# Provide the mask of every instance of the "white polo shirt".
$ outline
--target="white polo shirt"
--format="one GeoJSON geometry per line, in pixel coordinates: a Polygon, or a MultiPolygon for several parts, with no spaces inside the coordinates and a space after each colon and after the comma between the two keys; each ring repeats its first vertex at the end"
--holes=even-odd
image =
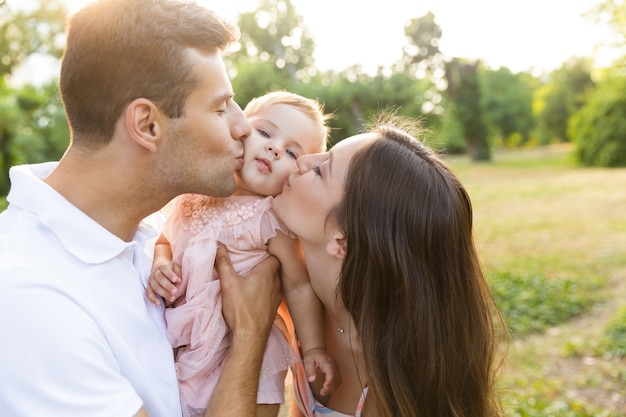
{"type": "Polygon", "coordinates": [[[41,180],[53,169],[55,163],[13,167],[10,172],[12,187],[8,197],[10,206],[0,217],[0,376],[0,416],[132,416],[144,405],[151,417],[176,417],[181,415],[180,404],[172,350],[166,337],[163,310],[152,305],[145,297],[145,283],[151,267],[152,251],[150,240],[156,237],[156,230],[142,223],[131,242],[125,242],[113,235],[74,206],[41,180]]]}

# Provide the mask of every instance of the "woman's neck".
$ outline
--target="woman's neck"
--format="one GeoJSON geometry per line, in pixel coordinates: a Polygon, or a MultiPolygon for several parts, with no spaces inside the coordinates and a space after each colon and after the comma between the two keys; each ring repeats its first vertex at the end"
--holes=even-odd
{"type": "MultiPolygon", "coordinates": [[[[328,353],[334,358],[338,365],[342,376],[342,383],[339,388],[328,397],[319,399],[327,406],[332,409],[349,415],[354,413],[363,389],[366,385],[368,378],[363,358],[362,349],[354,324],[350,315],[339,298],[337,291],[338,278],[340,273],[343,260],[328,253],[324,245],[312,245],[302,242],[302,246],[312,286],[324,306],[324,330],[328,353]]],[[[311,385],[315,393],[319,395],[319,386],[311,385]]]]}

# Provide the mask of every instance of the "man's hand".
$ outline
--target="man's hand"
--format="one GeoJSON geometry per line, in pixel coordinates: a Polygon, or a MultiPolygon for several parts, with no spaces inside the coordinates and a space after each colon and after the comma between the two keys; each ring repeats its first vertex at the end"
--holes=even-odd
{"type": "Polygon", "coordinates": [[[218,245],[215,263],[222,288],[223,315],[233,334],[225,363],[205,414],[206,417],[237,416],[254,416],[257,408],[256,403],[259,375],[267,340],[281,299],[278,273],[279,263],[277,259],[271,256],[256,266],[248,276],[240,277],[233,268],[226,249],[218,245]]]}
{"type": "Polygon", "coordinates": [[[240,277],[233,268],[226,249],[220,245],[217,250],[215,264],[221,283],[223,307],[223,315],[234,336],[241,331],[249,337],[261,335],[264,345],[276,315],[277,309],[281,299],[279,274],[279,262],[272,256],[258,264],[248,276],[240,277]]]}

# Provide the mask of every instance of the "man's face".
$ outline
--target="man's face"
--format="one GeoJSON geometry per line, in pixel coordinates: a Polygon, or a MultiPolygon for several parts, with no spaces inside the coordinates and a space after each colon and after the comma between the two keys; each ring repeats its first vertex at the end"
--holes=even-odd
{"type": "Polygon", "coordinates": [[[162,159],[164,163],[162,177],[167,179],[171,186],[175,187],[178,194],[190,192],[222,197],[230,195],[235,189],[234,171],[241,168],[243,153],[241,140],[250,134],[250,125],[239,106],[233,99],[232,87],[227,75],[221,55],[217,52],[205,53],[190,49],[188,52],[193,68],[200,80],[199,85],[187,98],[183,116],[178,119],[170,119],[168,124],[167,153],[162,159]]]}

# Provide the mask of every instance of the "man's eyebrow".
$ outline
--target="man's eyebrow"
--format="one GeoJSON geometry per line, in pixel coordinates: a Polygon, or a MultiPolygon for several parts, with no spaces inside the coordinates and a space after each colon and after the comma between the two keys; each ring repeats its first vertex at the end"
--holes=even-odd
{"type": "Polygon", "coordinates": [[[234,93],[230,92],[226,92],[216,97],[211,101],[214,103],[220,103],[228,101],[234,98],[234,93]]]}

